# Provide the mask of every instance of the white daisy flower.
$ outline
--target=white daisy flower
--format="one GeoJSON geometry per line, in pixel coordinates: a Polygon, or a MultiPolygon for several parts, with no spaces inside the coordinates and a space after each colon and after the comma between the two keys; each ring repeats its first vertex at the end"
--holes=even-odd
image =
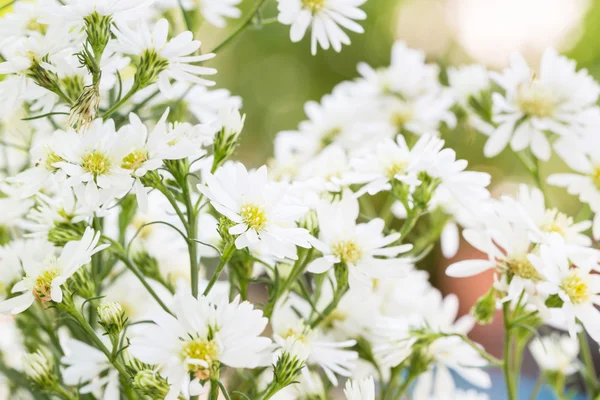
{"type": "MultiPolygon", "coordinates": [[[[452,294],[443,299],[440,292],[434,289],[426,298],[428,303],[424,314],[420,315],[416,314],[408,318],[398,318],[382,317],[377,326],[378,337],[373,351],[381,357],[384,366],[396,366],[412,353],[412,346],[416,340],[412,332],[422,329],[428,332],[466,335],[476,323],[471,316],[467,315],[456,320],[458,313],[458,298],[452,294]]],[[[482,369],[489,364],[479,353],[457,336],[445,336],[435,340],[425,348],[419,350],[425,352],[432,360],[428,371],[418,377],[415,391],[419,391],[420,384],[430,388],[429,382],[434,378],[441,385],[442,381],[451,383],[445,386],[451,390],[454,386],[454,381],[450,374],[449,369],[455,372],[470,383],[479,387],[486,388],[491,388],[491,377],[482,369]]]]}
{"type": "Polygon", "coordinates": [[[499,126],[491,135],[484,148],[485,156],[492,157],[500,153],[509,142],[512,149],[517,152],[529,147],[537,158],[546,161],[551,157],[551,147],[545,132],[550,132],[568,138],[579,135],[595,120],[598,113],[596,101],[600,92],[600,87],[584,68],[577,72],[575,62],[561,56],[553,49],[547,49],[542,58],[539,75],[532,71],[520,54],[514,54],[510,60],[510,67],[501,74],[491,72],[491,77],[505,90],[504,96],[498,93],[493,93],[493,119],[499,126]]]}
{"type": "Polygon", "coordinates": [[[579,350],[579,344],[578,340],[566,335],[562,335],[554,333],[547,336],[539,337],[534,338],[528,346],[541,371],[546,371],[557,372],[567,376],[574,374],[579,370],[579,364],[578,360],[579,350]]]}
{"type": "Polygon", "coordinates": [[[342,199],[335,203],[321,202],[317,209],[319,224],[319,240],[313,241],[313,246],[321,252],[322,256],[311,262],[306,270],[312,273],[319,274],[328,271],[337,263],[345,262],[349,269],[349,284],[354,285],[370,285],[372,278],[385,278],[403,276],[412,268],[412,260],[407,258],[396,258],[399,254],[407,252],[413,247],[409,244],[390,246],[400,238],[400,234],[396,233],[386,236],[382,234],[385,224],[382,219],[376,218],[367,223],[356,224],[359,212],[358,200],[349,192],[345,192],[342,199]]]}
{"type": "Polygon", "coordinates": [[[347,181],[354,184],[359,183],[367,183],[355,194],[359,196],[366,192],[370,195],[374,195],[381,191],[388,191],[392,189],[392,182],[396,180],[411,186],[416,186],[421,183],[417,178],[417,172],[414,167],[420,164],[420,160],[411,151],[402,135],[398,135],[395,141],[389,138],[384,139],[376,145],[374,149],[366,149],[362,152],[358,153],[351,159],[352,171],[345,176],[347,181]]]}
{"type": "Polygon", "coordinates": [[[344,392],[347,400],[375,400],[375,387],[374,380],[372,376],[365,378],[358,381],[348,380],[345,385],[344,392]]]}
{"type": "Polygon", "coordinates": [[[305,214],[306,208],[290,203],[286,196],[286,185],[268,181],[266,167],[264,166],[255,171],[248,172],[242,163],[227,163],[213,174],[206,174],[206,186],[198,184],[198,189],[209,198],[214,208],[236,224],[228,231],[233,235],[238,235],[235,241],[235,246],[239,249],[245,248],[260,242],[264,247],[265,252],[280,258],[286,258],[297,259],[296,246],[311,248],[309,241],[313,239],[307,230],[297,227],[296,221],[305,214]]]}
{"type": "Polygon", "coordinates": [[[285,25],[291,25],[290,38],[293,42],[298,42],[303,38],[309,26],[311,27],[311,52],[314,56],[317,52],[317,43],[323,50],[328,50],[330,46],[337,52],[341,52],[342,44],[349,45],[350,39],[340,26],[357,33],[363,33],[364,29],[355,20],[366,20],[366,13],[359,8],[367,0],[278,0],[278,21],[285,25]]]}
{"type": "Polygon", "coordinates": [[[578,196],[581,202],[588,204],[594,215],[592,226],[593,236],[596,241],[600,238],[600,149],[598,146],[598,140],[592,137],[587,137],[582,141],[566,141],[555,148],[557,152],[576,173],[559,173],[550,175],[547,180],[549,184],[567,188],[568,193],[578,196]]]}
{"type": "Polygon", "coordinates": [[[442,149],[444,141],[425,134],[422,145],[419,141],[413,150],[421,161],[418,170],[426,172],[428,176],[439,180],[439,186],[448,192],[452,199],[462,206],[468,208],[478,206],[480,202],[489,198],[490,194],[486,188],[489,184],[491,180],[491,176],[487,173],[474,171],[464,171],[469,163],[465,160],[461,159],[457,160],[455,151],[449,148],[442,149]]]}
{"type": "Polygon", "coordinates": [[[191,141],[181,134],[183,129],[168,131],[166,120],[169,112],[168,108],[150,132],[135,113],[130,113],[129,118],[130,124],[124,127],[121,132],[123,137],[124,147],[130,149],[128,154],[123,157],[121,164],[122,168],[130,171],[135,181],[133,188],[142,212],[148,212],[148,197],[147,190],[142,184],[140,180],[148,171],[152,171],[161,167],[164,160],[174,160],[186,158],[193,155],[200,156],[204,151],[193,145],[191,141]]]}
{"type": "Polygon", "coordinates": [[[300,303],[292,298],[285,303],[278,305],[271,319],[271,324],[273,328],[275,342],[280,346],[284,346],[290,339],[303,343],[309,354],[306,360],[307,366],[303,368],[302,373],[306,379],[310,378],[309,370],[316,366],[322,368],[330,382],[336,387],[338,383],[337,375],[349,377],[354,368],[354,364],[358,357],[357,352],[348,350],[357,343],[353,340],[337,341],[330,336],[324,333],[318,328],[312,329],[306,324],[304,319],[298,316],[292,307],[300,303]]]}
{"type": "Polygon", "coordinates": [[[49,231],[59,224],[67,224],[80,222],[92,217],[92,214],[82,214],[78,212],[78,206],[74,194],[68,190],[53,197],[50,197],[40,192],[35,196],[36,204],[28,213],[25,220],[21,222],[21,226],[30,232],[24,236],[35,238],[47,239],[49,231]]]}
{"type": "Polygon", "coordinates": [[[63,345],[66,355],[61,358],[61,363],[67,366],[62,373],[65,384],[72,386],[81,386],[78,391],[82,394],[97,393],[97,391],[103,389],[103,399],[108,400],[118,399],[120,395],[119,373],[111,364],[104,353],[89,345],[78,340],[69,338],[63,345]]]}
{"type": "Polygon", "coordinates": [[[219,304],[212,304],[204,295],[195,300],[186,290],[176,293],[174,308],[175,316],[159,311],[153,318],[156,325],[147,325],[136,337],[132,338],[130,350],[133,355],[144,363],[159,364],[164,367],[164,374],[171,386],[170,398],[176,398],[185,385],[189,385],[189,395],[199,395],[203,390],[200,381],[208,378],[212,367],[216,362],[234,368],[257,368],[261,359],[261,354],[271,343],[270,339],[260,336],[269,321],[262,316],[262,312],[253,308],[252,304],[240,301],[238,296],[231,304],[226,298],[219,304]],[[190,373],[194,377],[190,383],[190,373]]]}
{"type": "Polygon", "coordinates": [[[101,234],[88,227],[81,240],[68,242],[62,250],[59,256],[55,256],[54,251],[45,254],[45,259],[26,259],[29,255],[21,255],[23,260],[22,265],[26,276],[13,287],[12,292],[21,294],[0,303],[0,313],[8,313],[17,314],[26,310],[37,300],[45,304],[51,301],[58,303],[62,302],[63,294],[61,287],[79,268],[90,262],[92,255],[108,247],[109,245],[98,245],[101,234]]]}
{"type": "Polygon", "coordinates": [[[598,256],[594,254],[584,263],[579,262],[578,265],[573,265],[562,237],[558,233],[553,233],[547,244],[541,244],[539,255],[531,254],[528,258],[532,265],[545,280],[537,284],[537,290],[543,295],[549,296],[556,295],[562,304],[556,308],[560,309],[565,318],[566,325],[572,338],[576,338],[576,332],[577,326],[576,319],[580,321],[583,326],[593,339],[600,342],[600,311],[594,306],[598,301],[598,294],[600,294],[600,276],[592,271],[598,269],[598,256]]]}
{"type": "Polygon", "coordinates": [[[67,21],[77,25],[83,24],[85,18],[95,13],[101,16],[112,16],[116,19],[120,20],[137,18],[139,11],[150,6],[155,0],[69,0],[63,5],[48,12],[67,21]]]}
{"type": "Polygon", "coordinates": [[[508,197],[502,197],[506,207],[505,212],[507,215],[512,214],[515,220],[521,219],[528,223],[529,227],[532,232],[532,239],[536,242],[545,242],[549,235],[553,233],[559,233],[567,244],[585,246],[589,246],[593,243],[588,236],[582,233],[592,226],[592,221],[582,221],[576,224],[572,218],[554,208],[546,210],[544,195],[540,189],[536,188],[530,188],[526,185],[520,185],[518,197],[514,200],[508,197]]]}
{"type": "Polygon", "coordinates": [[[346,152],[343,148],[336,144],[331,144],[320,152],[313,158],[307,161],[299,170],[297,176],[297,182],[301,181],[306,186],[318,193],[331,192],[341,192],[346,184],[345,175],[349,172],[350,166],[346,152]]]}
{"type": "MultiPolygon", "coordinates": [[[[87,196],[94,191],[96,199],[104,197],[99,192],[103,192],[108,200],[124,196],[130,189],[133,183],[133,179],[127,169],[123,168],[124,159],[129,153],[131,149],[123,139],[120,130],[119,135],[115,130],[114,121],[110,119],[104,123],[101,119],[95,119],[83,135],[71,130],[66,132],[58,131],[54,138],[56,140],[55,146],[59,160],[52,165],[62,170],[68,177],[67,184],[74,187],[85,186],[87,196]]],[[[93,199],[87,199],[89,203],[93,199]]]]}
{"type": "Polygon", "coordinates": [[[458,100],[463,106],[467,106],[470,97],[478,98],[482,92],[490,89],[490,81],[488,72],[485,66],[478,64],[472,64],[459,67],[448,67],[448,79],[450,86],[455,92],[458,100]]]}
{"type": "MultiPolygon", "coordinates": [[[[154,26],[152,30],[142,20],[138,20],[136,28],[132,29],[125,24],[119,24],[112,30],[116,37],[119,49],[126,54],[140,56],[142,59],[141,63],[148,63],[140,67],[150,69],[141,73],[149,74],[153,77],[158,73],[158,86],[160,90],[167,98],[171,98],[173,93],[170,79],[208,86],[213,86],[214,82],[202,78],[199,76],[216,74],[216,69],[193,65],[197,63],[211,59],[216,55],[212,53],[197,56],[191,55],[200,48],[201,42],[193,39],[193,34],[189,31],[183,32],[173,39],[168,40],[168,30],[169,24],[166,19],[160,19],[154,26]]],[[[144,83],[151,84],[153,80],[144,83]]]]}

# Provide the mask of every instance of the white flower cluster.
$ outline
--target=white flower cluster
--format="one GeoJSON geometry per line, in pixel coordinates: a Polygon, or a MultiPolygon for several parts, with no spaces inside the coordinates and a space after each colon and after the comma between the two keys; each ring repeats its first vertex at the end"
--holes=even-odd
{"type": "MultiPolygon", "coordinates": [[[[503,368],[509,400],[516,400],[521,353],[528,346],[540,366],[542,379],[563,397],[567,377],[581,372],[591,397],[600,386],[591,366],[585,333],[600,342],[599,255],[592,241],[600,236],[600,160],[594,135],[600,126],[597,83],[574,63],[549,49],[537,74],[517,55],[501,75],[476,65],[444,70],[401,42],[394,43],[389,67],[358,66],[360,78],[341,83],[320,102],[306,103],[307,120],[275,137],[273,160],[254,170],[232,160],[245,122],[240,100],[224,89],[208,90],[215,69],[205,65],[215,54],[201,53],[196,34],[204,21],[218,28],[239,17],[242,31],[254,17],[260,22],[262,0],[246,16],[237,8],[241,0],[180,1],[142,0],[19,1],[0,21],[0,209],[0,397],[36,399],[40,394],[67,399],[191,399],[201,395],[211,400],[236,394],[249,399],[329,399],[339,394],[349,400],[401,399],[410,394],[415,400],[487,399],[492,382],[486,368],[503,368]],[[498,155],[507,145],[520,156],[539,188],[520,186],[518,196],[490,196],[491,175],[471,169],[440,137],[456,132],[462,123],[488,136],[484,155],[498,155]],[[484,258],[455,261],[445,272],[452,277],[465,277],[492,270],[495,282],[467,315],[459,316],[458,295],[444,295],[432,285],[423,261],[440,240],[444,257],[457,255],[461,227],[464,239],[483,254],[484,258]],[[550,175],[548,183],[565,187],[589,206],[575,219],[550,206],[538,165],[550,158],[553,149],[576,173],[550,175]],[[507,348],[501,360],[467,337],[473,326],[490,322],[501,308],[507,348]],[[543,324],[569,332],[533,338],[543,324]],[[475,388],[462,390],[455,377],[464,379],[475,388]]],[[[345,29],[360,34],[364,0],[278,0],[278,21],[290,26],[291,41],[299,41],[310,27],[312,51],[351,44],[345,29]]]]}

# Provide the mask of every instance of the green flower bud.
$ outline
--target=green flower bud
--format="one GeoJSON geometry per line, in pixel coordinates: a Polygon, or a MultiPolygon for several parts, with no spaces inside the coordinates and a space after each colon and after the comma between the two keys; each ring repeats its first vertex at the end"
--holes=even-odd
{"type": "Polygon", "coordinates": [[[221,216],[218,222],[218,232],[221,237],[223,241],[223,243],[230,243],[234,240],[233,236],[229,233],[229,229],[237,224],[235,224],[235,223],[228,218],[224,216],[221,216]]]}
{"type": "Polygon", "coordinates": [[[316,236],[318,235],[319,226],[316,212],[313,210],[309,210],[300,220],[298,223],[298,227],[308,230],[311,235],[316,236]]]}
{"type": "Polygon", "coordinates": [[[168,61],[161,58],[155,50],[149,49],[144,52],[140,58],[134,79],[134,85],[140,89],[146,87],[151,84],[156,82],[158,78],[158,75],[168,67],[168,61]]]}
{"type": "Polygon", "coordinates": [[[490,324],[493,320],[496,310],[496,290],[492,287],[487,293],[480,297],[472,308],[471,313],[475,319],[479,324],[485,325],[490,324]]]}
{"type": "Polygon", "coordinates": [[[212,169],[213,173],[232,155],[238,145],[239,137],[243,128],[245,120],[245,115],[241,115],[237,109],[233,108],[227,111],[221,110],[220,117],[223,126],[219,132],[215,136],[213,147],[213,155],[214,157],[212,169]]]}
{"type": "Polygon", "coordinates": [[[54,387],[57,382],[57,377],[54,372],[54,366],[51,360],[40,350],[39,350],[34,353],[29,353],[23,356],[23,370],[25,373],[35,384],[44,389],[50,389],[54,387]]]}
{"type": "Polygon", "coordinates": [[[48,240],[55,245],[60,247],[64,247],[68,242],[72,241],[76,241],[81,239],[85,230],[86,226],[83,222],[78,223],[74,224],[61,222],[62,223],[56,223],[54,227],[49,230],[48,235],[48,240]]]}
{"type": "Polygon", "coordinates": [[[84,18],[86,28],[87,40],[98,59],[98,62],[112,34],[111,35],[112,16],[102,16],[95,12],[84,18]]]}
{"type": "Polygon", "coordinates": [[[109,334],[118,334],[122,330],[125,323],[126,319],[122,306],[116,302],[108,302],[100,305],[97,310],[99,323],[106,331],[109,334]]]}
{"type": "Polygon", "coordinates": [[[280,388],[287,386],[295,382],[305,364],[306,360],[309,355],[309,349],[301,340],[294,337],[288,337],[280,353],[274,366],[274,378],[280,388]]]}
{"type": "Polygon", "coordinates": [[[71,279],[73,290],[80,296],[87,299],[92,298],[96,296],[95,284],[91,277],[88,268],[80,268],[72,277],[71,279]]]}
{"type": "Polygon", "coordinates": [[[152,398],[164,398],[169,391],[170,387],[166,379],[161,376],[157,371],[150,369],[145,369],[137,372],[134,377],[133,382],[133,386],[141,393],[152,398]]]}

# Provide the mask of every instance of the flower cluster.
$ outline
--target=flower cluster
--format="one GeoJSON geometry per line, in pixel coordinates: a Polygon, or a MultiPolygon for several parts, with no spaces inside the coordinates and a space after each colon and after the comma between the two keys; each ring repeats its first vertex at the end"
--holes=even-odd
{"type": "MultiPolygon", "coordinates": [[[[20,1],[0,18],[0,241],[0,398],[27,398],[154,399],[231,398],[234,393],[249,399],[327,399],[342,395],[348,400],[402,399],[409,394],[416,400],[487,399],[492,380],[487,368],[503,368],[509,400],[515,400],[522,350],[528,347],[539,364],[542,380],[563,397],[567,377],[579,373],[585,378],[590,398],[596,398],[600,386],[587,359],[578,363],[579,352],[589,354],[585,333],[600,343],[599,254],[593,245],[600,235],[600,155],[595,134],[600,127],[599,86],[584,69],[552,50],[546,51],[537,74],[517,54],[502,74],[479,65],[445,68],[426,62],[424,53],[396,41],[387,68],[358,64],[358,78],[341,83],[319,101],[305,104],[307,118],[294,130],[276,134],[273,159],[255,169],[234,160],[245,122],[240,99],[225,89],[208,89],[217,70],[209,64],[229,39],[205,53],[197,37],[205,23],[221,29],[232,19],[240,19],[236,34],[252,22],[261,23],[264,0],[258,0],[244,16],[237,0],[120,0],[20,1]],[[489,137],[482,152],[490,158],[508,147],[520,157],[537,187],[521,185],[516,196],[491,194],[492,175],[472,168],[445,144],[448,136],[465,124],[489,137]],[[442,254],[449,259],[458,254],[461,228],[464,239],[484,255],[474,259],[454,260],[445,273],[458,279],[490,271],[495,280],[468,315],[459,315],[459,296],[443,293],[430,283],[431,252],[439,242],[442,254]],[[576,219],[551,206],[539,168],[555,151],[576,172],[551,174],[547,182],[578,196],[586,206],[576,219]],[[507,350],[500,360],[467,336],[476,324],[489,324],[501,308],[507,350]],[[545,324],[567,332],[541,336],[536,331],[545,324]],[[462,390],[456,378],[465,380],[474,388],[462,390]]],[[[361,34],[365,0],[277,0],[278,22],[290,26],[291,41],[299,41],[310,30],[312,52],[351,44],[347,31],[361,34]]]]}

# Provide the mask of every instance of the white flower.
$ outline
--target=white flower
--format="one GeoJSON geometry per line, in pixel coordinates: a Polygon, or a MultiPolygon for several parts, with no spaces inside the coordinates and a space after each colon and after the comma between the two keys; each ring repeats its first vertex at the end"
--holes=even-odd
{"type": "Polygon", "coordinates": [[[199,185],[198,189],[208,197],[217,211],[228,218],[236,224],[228,231],[233,235],[240,235],[235,239],[236,248],[241,249],[260,242],[264,247],[265,251],[277,257],[296,259],[296,246],[309,248],[312,237],[305,229],[298,228],[295,221],[304,215],[306,211],[304,207],[294,205],[289,202],[285,195],[286,187],[282,184],[267,181],[267,170],[264,166],[255,171],[248,172],[242,163],[229,163],[218,169],[214,175],[210,174],[206,175],[206,186],[199,185]]]}
{"type": "Polygon", "coordinates": [[[396,41],[393,45],[391,53],[391,62],[389,67],[375,70],[366,63],[359,63],[358,70],[366,84],[370,87],[369,91],[379,95],[384,95],[390,91],[399,94],[402,98],[409,99],[414,99],[420,96],[438,92],[441,88],[438,78],[439,70],[439,66],[435,64],[426,64],[426,54],[422,50],[411,49],[402,41],[396,41]]]}
{"type": "Polygon", "coordinates": [[[394,258],[400,254],[409,251],[413,246],[409,244],[390,246],[400,238],[399,232],[384,237],[383,232],[385,222],[379,218],[373,219],[367,223],[356,224],[359,212],[358,202],[350,192],[345,192],[342,199],[335,203],[321,202],[317,209],[319,224],[319,241],[313,241],[313,246],[322,252],[322,256],[311,262],[307,268],[309,272],[319,274],[327,271],[337,263],[343,262],[349,267],[349,281],[351,285],[362,284],[370,284],[372,278],[387,278],[405,275],[412,267],[412,260],[407,258],[403,259],[394,258]]]}
{"type": "MultiPolygon", "coordinates": [[[[380,357],[384,366],[395,366],[399,364],[412,354],[412,346],[417,340],[412,332],[421,330],[425,332],[466,335],[474,325],[474,319],[469,315],[464,316],[455,321],[458,311],[458,297],[450,295],[443,299],[439,291],[433,289],[423,300],[427,299],[427,305],[422,315],[414,314],[408,318],[382,317],[377,326],[377,337],[373,350],[380,357]]],[[[463,378],[472,384],[484,388],[491,388],[491,380],[489,376],[483,369],[488,363],[479,353],[457,336],[444,336],[435,340],[426,347],[418,349],[432,360],[428,371],[419,376],[415,390],[425,390],[418,387],[424,385],[429,391],[431,379],[437,379],[436,386],[444,383],[445,389],[451,391],[454,387],[454,383],[448,369],[452,369],[463,378]]]]}
{"type": "Polygon", "coordinates": [[[158,86],[160,90],[166,97],[171,98],[172,93],[171,78],[177,81],[184,81],[207,86],[213,86],[214,82],[201,78],[202,75],[212,75],[216,73],[216,69],[194,65],[194,63],[205,61],[212,58],[216,55],[212,53],[197,56],[191,55],[200,48],[201,42],[193,39],[193,34],[189,31],[183,32],[168,42],[168,23],[166,19],[162,19],[157,22],[152,30],[142,20],[138,20],[136,28],[132,29],[125,24],[119,24],[113,30],[121,51],[126,54],[136,55],[145,58],[156,58],[154,64],[148,68],[159,68],[158,79],[158,86]]]}
{"type": "Polygon", "coordinates": [[[112,16],[117,19],[133,19],[138,17],[138,13],[145,8],[150,6],[155,0],[70,0],[58,8],[49,12],[70,22],[78,24],[83,24],[84,18],[96,13],[101,16],[112,16]]]}
{"type": "Polygon", "coordinates": [[[518,198],[515,202],[511,198],[503,197],[506,207],[506,214],[514,214],[514,220],[522,219],[529,224],[529,227],[532,232],[532,240],[539,242],[544,242],[552,232],[557,233],[561,235],[567,244],[586,246],[590,246],[592,242],[588,236],[582,233],[591,227],[592,221],[582,221],[576,224],[572,218],[554,208],[552,209],[546,209],[544,195],[540,189],[534,188],[528,188],[527,185],[520,185],[518,198]]]}
{"type": "Polygon", "coordinates": [[[309,26],[311,26],[311,52],[314,56],[317,51],[317,42],[322,49],[327,50],[331,46],[336,52],[340,52],[343,44],[350,45],[350,39],[340,26],[357,33],[363,33],[364,29],[353,20],[366,20],[366,13],[359,8],[367,0],[278,0],[279,22],[286,25],[291,25],[290,38],[293,42],[298,42],[303,38],[309,26]]]}
{"type": "Polygon", "coordinates": [[[395,141],[389,138],[384,139],[376,145],[374,149],[369,149],[357,154],[351,159],[352,171],[346,175],[346,180],[350,183],[367,183],[356,193],[357,197],[366,192],[370,195],[374,195],[381,191],[389,191],[392,187],[392,183],[396,180],[412,186],[417,186],[420,182],[417,178],[417,172],[414,165],[420,165],[420,161],[417,157],[420,153],[415,155],[411,151],[402,135],[398,135],[395,141]]]}
{"type": "Polygon", "coordinates": [[[26,217],[26,220],[21,223],[22,227],[29,231],[25,236],[30,237],[47,239],[49,231],[59,224],[77,223],[86,219],[92,216],[91,214],[84,214],[78,213],[76,199],[71,191],[66,191],[53,197],[47,196],[40,192],[35,197],[37,205],[30,210],[26,217]]]}
{"type": "Polygon", "coordinates": [[[344,393],[347,400],[375,400],[375,386],[374,381],[372,375],[371,377],[365,378],[359,381],[348,380],[345,386],[344,393]]]}
{"type": "Polygon", "coordinates": [[[104,353],[76,339],[69,339],[63,344],[66,355],[61,358],[61,363],[67,366],[63,371],[63,375],[64,383],[71,386],[77,386],[82,385],[79,390],[82,394],[94,393],[98,390],[104,388],[103,395],[103,399],[109,400],[114,399],[118,399],[120,395],[119,384],[119,376],[118,371],[114,369],[104,353]],[[103,375],[106,371],[107,375],[103,375]]]}
{"type": "Polygon", "coordinates": [[[583,141],[565,141],[555,148],[558,153],[576,173],[559,173],[551,175],[548,179],[548,183],[561,187],[565,187],[570,194],[578,195],[581,202],[588,204],[590,208],[595,214],[593,221],[593,236],[597,241],[600,237],[600,149],[598,146],[598,140],[594,138],[587,138],[583,141]]]}
{"type": "Polygon", "coordinates": [[[358,358],[358,354],[348,349],[356,344],[355,340],[336,341],[329,335],[323,333],[319,328],[311,329],[295,312],[292,308],[297,302],[289,301],[278,306],[271,320],[274,333],[274,340],[280,346],[285,346],[290,339],[301,342],[304,346],[303,351],[308,349],[307,366],[301,371],[305,378],[310,379],[309,369],[316,365],[323,369],[327,377],[334,386],[338,384],[337,374],[342,376],[349,377],[354,367],[354,363],[358,358]]]}
{"type": "Polygon", "coordinates": [[[252,304],[239,301],[239,297],[229,304],[225,298],[220,304],[212,304],[204,295],[195,300],[186,290],[176,293],[174,307],[175,317],[163,311],[156,313],[154,319],[155,325],[149,325],[131,340],[130,352],[138,359],[149,364],[161,364],[171,387],[170,398],[176,398],[183,386],[189,383],[190,395],[199,395],[202,391],[200,380],[207,379],[214,363],[218,362],[232,368],[256,368],[261,358],[261,354],[271,343],[270,339],[260,336],[269,321],[262,316],[262,312],[253,308],[252,304]],[[194,379],[190,382],[190,373],[194,375],[194,379]]]}
{"type": "Polygon", "coordinates": [[[0,226],[11,227],[18,225],[20,219],[29,211],[33,204],[32,200],[24,200],[16,196],[6,197],[0,198],[0,209],[3,211],[0,214],[0,226]]]}
{"type": "Polygon", "coordinates": [[[543,55],[539,76],[531,70],[521,55],[515,54],[511,57],[510,67],[501,74],[492,73],[491,77],[505,90],[505,96],[494,92],[493,99],[494,122],[499,123],[498,127],[491,135],[484,148],[484,154],[488,157],[492,157],[500,153],[509,142],[513,150],[517,152],[529,147],[535,156],[542,160],[548,160],[551,154],[551,147],[545,132],[548,131],[567,138],[576,137],[593,122],[598,113],[595,103],[600,92],[600,87],[585,69],[577,71],[575,62],[561,56],[553,49],[547,49],[543,55]]]}
{"type": "Polygon", "coordinates": [[[346,184],[345,176],[350,168],[346,151],[337,144],[331,144],[320,152],[313,158],[305,163],[298,172],[297,177],[297,183],[301,182],[309,188],[318,193],[329,192],[340,192],[346,184]]]}
{"type": "Polygon", "coordinates": [[[579,369],[578,361],[579,347],[578,340],[565,335],[561,335],[555,333],[539,338],[533,339],[529,346],[530,350],[540,369],[546,371],[558,372],[567,376],[576,373],[579,369]]]}
{"type": "Polygon", "coordinates": [[[421,140],[419,140],[411,152],[415,152],[417,157],[422,161],[419,170],[426,172],[428,176],[439,180],[439,187],[447,191],[450,197],[459,204],[468,209],[474,207],[479,206],[482,201],[488,199],[490,194],[486,188],[489,184],[491,180],[491,176],[487,173],[474,171],[464,171],[469,163],[465,160],[457,160],[455,151],[449,148],[442,149],[444,141],[425,134],[421,140]]]}
{"type": "Polygon", "coordinates": [[[21,293],[16,297],[0,302],[0,313],[7,313],[18,314],[29,308],[36,299],[44,304],[50,301],[58,303],[62,302],[63,294],[61,287],[79,268],[91,261],[91,256],[110,245],[97,245],[101,234],[88,227],[81,240],[68,242],[62,250],[60,256],[56,257],[52,251],[43,259],[24,259],[23,268],[27,275],[13,287],[13,293],[21,293]]]}
{"type": "MultiPolygon", "coordinates": [[[[59,168],[69,177],[67,183],[71,186],[86,186],[86,195],[93,191],[103,191],[109,200],[124,196],[132,186],[133,180],[127,169],[123,168],[123,159],[131,152],[127,142],[123,140],[122,136],[115,131],[114,121],[110,119],[104,123],[101,119],[95,119],[84,134],[79,134],[73,130],[57,132],[55,136],[55,147],[59,160],[51,165],[59,168]]],[[[99,193],[96,197],[103,197],[99,193]]]]}
{"type": "Polygon", "coordinates": [[[122,147],[126,148],[129,153],[122,158],[121,168],[131,171],[131,175],[135,179],[134,188],[140,209],[144,214],[148,209],[148,200],[147,191],[139,180],[149,171],[153,171],[162,166],[164,160],[173,160],[186,158],[193,155],[202,155],[203,151],[196,147],[189,139],[182,135],[183,130],[179,129],[168,131],[166,121],[169,112],[168,108],[150,132],[135,113],[130,113],[129,118],[130,123],[119,132],[122,137],[122,147]]]}
{"type": "Polygon", "coordinates": [[[467,106],[470,97],[478,98],[482,91],[490,89],[490,82],[488,72],[484,65],[474,64],[457,67],[452,67],[448,68],[448,79],[450,86],[458,95],[458,99],[463,106],[467,106]]]}
{"type": "Polygon", "coordinates": [[[205,20],[216,27],[223,28],[226,26],[225,18],[231,18],[238,19],[241,15],[241,11],[236,6],[241,3],[241,0],[204,0],[200,2],[200,11],[205,20]]]}
{"type": "Polygon", "coordinates": [[[564,317],[570,336],[576,338],[576,320],[577,318],[593,339],[600,342],[600,312],[595,306],[600,289],[600,276],[594,273],[592,269],[598,269],[598,256],[594,254],[590,256],[586,263],[571,264],[574,260],[570,259],[566,245],[559,234],[553,232],[547,244],[542,244],[538,255],[533,254],[529,255],[528,259],[540,275],[544,277],[545,281],[538,283],[537,288],[540,293],[547,296],[557,295],[562,303],[558,308],[564,317]]]}

